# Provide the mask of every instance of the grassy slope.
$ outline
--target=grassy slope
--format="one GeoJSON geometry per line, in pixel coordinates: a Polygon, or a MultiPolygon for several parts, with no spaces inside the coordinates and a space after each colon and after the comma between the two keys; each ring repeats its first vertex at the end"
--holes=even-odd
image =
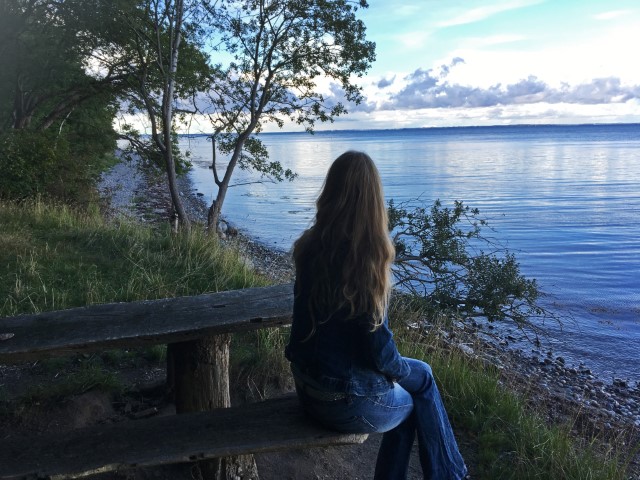
{"type": "Polygon", "coordinates": [[[96,211],[78,216],[66,207],[54,207],[39,203],[28,205],[0,204],[0,289],[3,300],[0,306],[0,316],[62,309],[89,304],[159,298],[197,294],[264,284],[265,282],[242,265],[237,255],[220,248],[215,240],[198,234],[187,236],[171,236],[168,231],[159,231],[127,223],[107,225],[96,211]]]}
{"type": "MultiPolygon", "coordinates": [[[[220,249],[216,241],[200,235],[172,236],[167,232],[131,224],[107,225],[95,210],[78,216],[66,207],[40,204],[20,205],[0,204],[0,316],[68,308],[87,304],[189,295],[264,284],[263,280],[245,268],[235,253],[220,249]]],[[[433,366],[447,403],[452,422],[466,433],[478,447],[474,468],[480,479],[624,479],[625,475],[615,457],[606,461],[586,444],[578,448],[572,439],[570,426],[549,427],[538,417],[529,413],[520,399],[500,386],[497,373],[448,350],[441,349],[425,334],[408,329],[399,329],[398,340],[404,354],[425,359],[433,366]]],[[[236,372],[252,379],[244,384],[255,384],[258,397],[271,382],[286,383],[286,365],[281,354],[287,332],[274,330],[239,336],[235,344],[236,372]],[[267,372],[259,367],[266,364],[271,366],[267,372]]],[[[95,384],[109,387],[109,378],[104,369],[89,364],[68,382],[64,395],[85,390],[95,384]]],[[[394,316],[409,324],[416,313],[400,309],[394,316]]]]}
{"type": "MultiPolygon", "coordinates": [[[[415,329],[398,330],[398,343],[403,354],[427,361],[432,367],[442,391],[451,421],[460,430],[473,439],[477,449],[477,457],[475,462],[476,476],[485,479],[512,479],[516,480],[541,479],[627,479],[615,450],[609,450],[605,456],[595,445],[602,444],[585,440],[579,443],[573,435],[571,425],[561,425],[549,426],[542,416],[527,408],[524,399],[501,386],[499,371],[443,346],[427,332],[421,332],[415,329]]],[[[397,316],[407,318],[417,314],[401,312],[397,316]]]]}

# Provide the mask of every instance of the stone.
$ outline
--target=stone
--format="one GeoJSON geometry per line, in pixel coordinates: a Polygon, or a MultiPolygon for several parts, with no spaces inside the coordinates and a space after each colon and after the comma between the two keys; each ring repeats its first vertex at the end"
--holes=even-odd
{"type": "Polygon", "coordinates": [[[467,355],[471,355],[470,356],[474,354],[474,350],[472,348],[465,344],[459,344],[458,347],[461,351],[467,355]]]}
{"type": "Polygon", "coordinates": [[[613,383],[613,385],[622,388],[626,388],[628,385],[627,381],[624,380],[619,378],[614,378],[613,383]]]}

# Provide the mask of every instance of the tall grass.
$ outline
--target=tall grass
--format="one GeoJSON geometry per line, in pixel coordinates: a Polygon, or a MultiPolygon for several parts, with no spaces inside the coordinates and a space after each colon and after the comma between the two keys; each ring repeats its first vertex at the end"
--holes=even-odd
{"type": "Polygon", "coordinates": [[[598,438],[576,439],[571,423],[551,427],[541,414],[527,407],[525,398],[509,390],[501,384],[498,370],[479,360],[475,360],[444,344],[433,332],[438,330],[437,322],[427,330],[419,328],[424,319],[416,306],[397,301],[391,317],[400,320],[394,325],[400,350],[405,355],[424,360],[431,365],[441,390],[451,420],[455,427],[474,439],[476,451],[474,461],[476,472],[474,478],[487,479],[542,480],[568,479],[583,480],[622,480],[626,478],[622,453],[612,445],[605,451],[599,450],[604,443],[598,438]]]}
{"type": "MultiPolygon", "coordinates": [[[[27,204],[0,203],[0,317],[64,309],[92,304],[185,296],[262,285],[267,282],[247,268],[237,253],[221,247],[216,240],[196,231],[190,234],[172,235],[169,228],[153,228],[124,221],[115,224],[104,221],[96,207],[80,213],[66,206],[35,201],[27,204]]],[[[49,368],[65,373],[56,384],[33,388],[24,400],[49,398],[53,400],[66,395],[81,393],[92,387],[119,393],[124,388],[110,371],[135,362],[132,356],[152,362],[162,362],[166,353],[164,345],[131,351],[106,351],[99,355],[100,362],[79,358],[72,368],[59,364],[59,359],[44,360],[37,365],[40,370],[49,368]]]]}
{"type": "Polygon", "coordinates": [[[81,214],[65,206],[50,205],[38,201],[28,204],[0,203],[0,316],[11,316],[23,313],[35,313],[47,310],[56,310],[97,303],[120,302],[190,295],[258,285],[263,285],[265,281],[245,267],[237,254],[220,247],[216,240],[196,231],[190,234],[171,235],[168,227],[156,229],[123,221],[115,225],[106,223],[95,208],[81,214]]]}

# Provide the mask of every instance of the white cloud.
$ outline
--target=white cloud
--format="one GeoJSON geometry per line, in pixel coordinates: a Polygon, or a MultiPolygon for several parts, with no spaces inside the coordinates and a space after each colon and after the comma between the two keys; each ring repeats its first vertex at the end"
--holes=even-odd
{"type": "Polygon", "coordinates": [[[544,2],[544,0],[516,0],[514,1],[506,2],[479,7],[473,9],[467,10],[460,14],[450,19],[438,23],[437,26],[442,27],[448,27],[474,23],[488,18],[497,14],[526,7],[544,2]]]}
{"type": "Polygon", "coordinates": [[[558,45],[542,46],[532,49],[532,44],[523,45],[519,43],[517,48],[507,48],[493,49],[489,46],[471,42],[467,43],[470,47],[451,50],[433,64],[437,65],[446,62],[448,58],[461,57],[465,59],[465,65],[455,69],[449,81],[486,88],[497,83],[512,83],[533,74],[553,85],[559,85],[563,82],[573,84],[590,81],[594,78],[609,76],[617,76],[623,83],[640,84],[640,69],[630,57],[630,49],[633,45],[640,44],[640,22],[634,20],[625,25],[618,25],[614,28],[608,28],[591,37],[573,41],[558,45]]]}
{"type": "Polygon", "coordinates": [[[464,43],[473,45],[477,48],[489,47],[493,46],[502,45],[510,43],[519,42],[527,40],[527,36],[516,34],[501,34],[497,35],[493,35],[485,37],[470,37],[464,40],[464,43]]]}
{"type": "Polygon", "coordinates": [[[406,17],[415,15],[423,11],[424,7],[421,3],[410,5],[412,4],[403,4],[399,6],[393,8],[393,13],[398,16],[406,17]]]}
{"type": "Polygon", "coordinates": [[[632,12],[629,10],[614,10],[612,11],[603,12],[599,14],[593,15],[592,19],[593,18],[597,20],[606,21],[611,20],[625,16],[632,12]]]}
{"type": "Polygon", "coordinates": [[[435,108],[411,110],[409,114],[406,110],[384,111],[380,110],[369,113],[356,113],[334,124],[323,126],[318,129],[354,129],[420,128],[427,127],[473,126],[528,124],[564,124],[634,122],[640,122],[640,101],[631,101],[624,104],[597,105],[555,104],[544,103],[474,108],[435,108]]]}
{"type": "Polygon", "coordinates": [[[564,82],[556,86],[549,84],[536,76],[530,75],[513,82],[497,82],[484,88],[475,83],[460,84],[450,78],[458,68],[464,68],[465,62],[460,58],[455,58],[449,64],[445,64],[435,69],[418,69],[403,78],[401,82],[402,86],[388,95],[385,101],[379,102],[379,108],[386,110],[408,110],[426,108],[473,108],[544,103],[549,104],[600,104],[625,103],[634,100],[640,100],[640,81],[636,84],[624,84],[618,77],[604,77],[572,84],[564,82]]]}

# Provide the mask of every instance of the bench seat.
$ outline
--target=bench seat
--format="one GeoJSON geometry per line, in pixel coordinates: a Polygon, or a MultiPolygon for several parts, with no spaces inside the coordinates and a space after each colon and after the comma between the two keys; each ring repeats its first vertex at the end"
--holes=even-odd
{"type": "Polygon", "coordinates": [[[0,440],[0,479],[6,480],[42,478],[59,479],[81,477],[135,467],[145,467],[195,461],[212,458],[288,449],[361,443],[367,438],[366,434],[343,434],[328,430],[308,420],[304,415],[294,393],[282,397],[226,409],[129,421],[115,424],[89,427],[62,433],[26,438],[7,438],[0,440]]]}

